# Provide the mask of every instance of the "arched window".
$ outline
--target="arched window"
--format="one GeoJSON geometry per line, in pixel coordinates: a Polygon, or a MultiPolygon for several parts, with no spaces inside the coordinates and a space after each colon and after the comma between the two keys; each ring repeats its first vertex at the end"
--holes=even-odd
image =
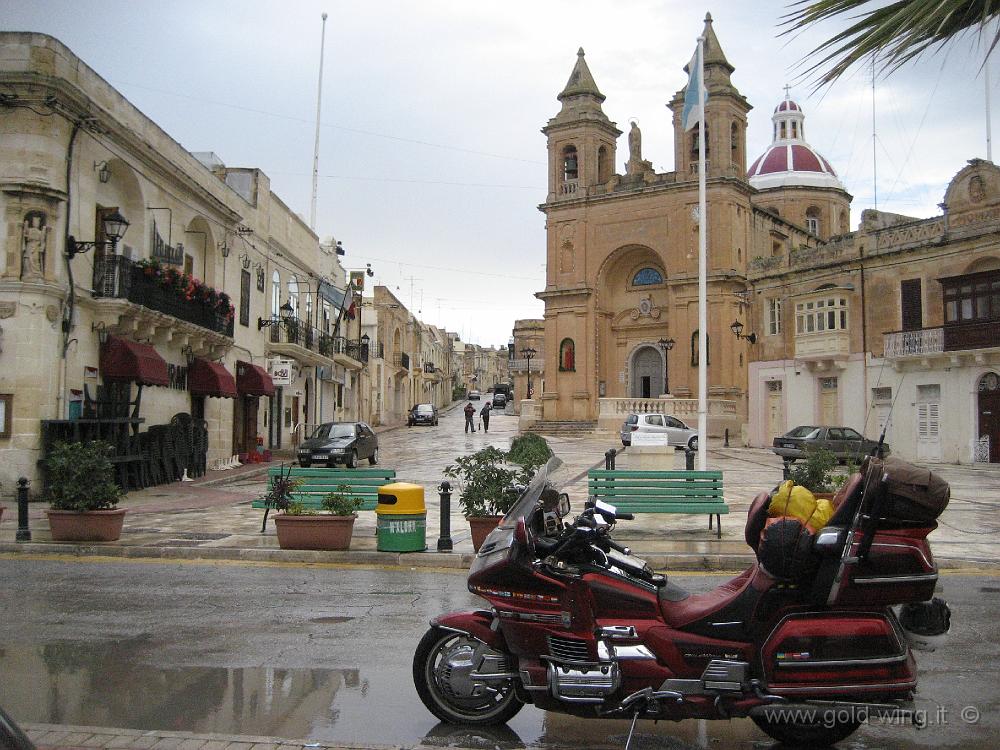
{"type": "Polygon", "coordinates": [[[849,223],[849,219],[847,211],[841,211],[840,218],[840,224],[839,231],[842,233],[846,233],[850,231],[849,223]]]}
{"type": "Polygon", "coordinates": [[[657,269],[650,267],[645,267],[638,271],[634,276],[632,280],[632,285],[637,286],[654,285],[663,283],[663,278],[661,274],[657,269]]]}
{"type": "Polygon", "coordinates": [[[575,146],[569,145],[563,149],[563,181],[578,180],[578,161],[577,150],[575,146]]]}
{"type": "Polygon", "coordinates": [[[280,295],[281,285],[279,272],[275,270],[272,277],[271,304],[271,315],[273,319],[278,319],[280,315],[280,304],[281,306],[280,295]]]}
{"type": "MultiPolygon", "coordinates": [[[[695,128],[692,134],[691,141],[691,154],[692,158],[698,158],[699,144],[699,129],[695,128]]],[[[708,159],[710,155],[710,147],[709,129],[706,122],[704,126],[705,144],[705,158],[708,159]]]]}
{"type": "Polygon", "coordinates": [[[739,142],[739,128],[737,122],[733,121],[731,125],[731,133],[730,131],[732,160],[735,162],[738,158],[739,142]]]}
{"type": "MultiPolygon", "coordinates": [[[[698,347],[699,329],[695,329],[691,336],[691,366],[696,368],[699,364],[698,347]]],[[[706,366],[710,366],[710,336],[706,335],[706,366]]]]}
{"type": "Polygon", "coordinates": [[[563,372],[570,371],[575,371],[575,345],[573,339],[566,338],[561,341],[560,348],[559,370],[563,372]]]}
{"type": "Polygon", "coordinates": [[[815,206],[811,206],[806,210],[805,221],[807,231],[814,235],[819,236],[820,230],[820,209],[815,206]]]}
{"type": "Polygon", "coordinates": [[[612,165],[608,149],[603,145],[598,150],[598,184],[605,184],[611,177],[612,165]]]}
{"type": "Polygon", "coordinates": [[[291,276],[287,284],[288,290],[289,303],[293,310],[292,317],[299,318],[299,300],[298,283],[295,276],[291,276]]]}

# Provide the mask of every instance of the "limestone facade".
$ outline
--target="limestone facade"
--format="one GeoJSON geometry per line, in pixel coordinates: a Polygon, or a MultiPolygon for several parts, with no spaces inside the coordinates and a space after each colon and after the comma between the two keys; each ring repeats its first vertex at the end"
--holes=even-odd
{"type": "Polygon", "coordinates": [[[3,494],[10,494],[19,475],[37,481],[41,422],[76,417],[86,389],[93,396],[101,384],[100,339],[108,335],[150,344],[171,368],[171,387],[145,387],[142,399],[143,428],[168,422],[178,412],[202,416],[209,425],[209,461],[253,448],[259,435],[270,447],[290,447],[310,425],[344,413],[345,391],[350,391],[362,366],[344,341],[334,342],[339,314],[328,288],[338,285],[332,247],[322,251],[316,234],[271,191],[268,177],[258,169],[230,169],[211,154],[189,154],[59,41],[44,34],[0,32],[0,79],[4,91],[0,114],[0,394],[8,396],[10,434],[0,437],[0,479],[3,494]],[[136,264],[158,256],[230,298],[234,307],[232,321],[194,319],[183,304],[171,306],[134,295],[136,264]],[[238,360],[263,366],[280,357],[291,362],[290,379],[271,399],[240,395],[237,399],[194,396],[186,389],[185,372],[193,356],[217,361],[235,375],[238,360]],[[68,258],[69,236],[80,242],[103,241],[102,218],[117,211],[130,225],[112,253],[106,244],[68,258]],[[277,318],[285,302],[292,304],[296,325],[261,327],[258,322],[277,318]]]}

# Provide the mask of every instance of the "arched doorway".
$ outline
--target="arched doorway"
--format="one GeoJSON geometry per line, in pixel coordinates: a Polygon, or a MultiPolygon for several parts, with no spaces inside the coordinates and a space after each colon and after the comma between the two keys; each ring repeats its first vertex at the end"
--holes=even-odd
{"type": "Polygon", "coordinates": [[[637,348],[633,354],[630,370],[630,395],[634,398],[656,398],[664,392],[664,364],[661,352],[655,346],[644,345],[637,348]]]}
{"type": "Polygon", "coordinates": [[[978,394],[978,435],[980,439],[988,438],[989,444],[989,463],[1000,463],[1000,375],[993,372],[988,372],[979,379],[977,390],[978,394]]]}

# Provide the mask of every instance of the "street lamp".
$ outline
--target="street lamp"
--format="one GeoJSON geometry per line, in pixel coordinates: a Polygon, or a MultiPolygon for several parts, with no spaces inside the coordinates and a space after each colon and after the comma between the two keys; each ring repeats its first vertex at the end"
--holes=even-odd
{"type": "Polygon", "coordinates": [[[671,338],[666,339],[662,338],[657,342],[664,350],[664,375],[665,379],[664,384],[664,393],[669,395],[669,372],[668,357],[667,353],[672,349],[676,342],[671,338]]]}
{"type": "Polygon", "coordinates": [[[744,330],[744,324],[737,319],[729,326],[737,339],[745,339],[752,345],[756,343],[757,339],[756,334],[752,332],[746,336],[742,335],[742,331],[744,330]]]}
{"type": "Polygon", "coordinates": [[[520,350],[521,355],[527,360],[526,371],[527,369],[527,398],[531,400],[532,396],[531,373],[530,368],[530,360],[538,353],[533,348],[527,347],[520,350]]]}
{"type": "Polygon", "coordinates": [[[258,330],[275,325],[279,323],[287,323],[291,321],[294,314],[294,309],[288,300],[287,301],[279,307],[279,318],[270,318],[268,319],[258,318],[258,330]]]}
{"type": "Polygon", "coordinates": [[[117,210],[102,217],[102,223],[106,240],[101,241],[83,242],[76,241],[72,235],[68,236],[66,253],[68,258],[72,259],[76,254],[83,254],[96,247],[110,245],[112,252],[127,230],[130,224],[117,210]]]}

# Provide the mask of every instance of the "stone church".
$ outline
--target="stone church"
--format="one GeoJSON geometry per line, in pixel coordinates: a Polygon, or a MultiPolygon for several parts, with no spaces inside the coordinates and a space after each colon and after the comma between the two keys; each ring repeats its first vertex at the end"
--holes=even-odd
{"type": "MultiPolygon", "coordinates": [[[[634,123],[628,136],[629,153],[624,175],[616,172],[619,129],[603,110],[604,99],[581,49],[566,86],[558,96],[562,109],[542,128],[548,143],[548,195],[541,209],[547,216],[547,287],[536,295],[545,302],[545,387],[539,397],[543,422],[599,422],[601,428],[615,428],[630,410],[661,411],[694,418],[697,409],[698,273],[698,129],[686,133],[681,124],[684,90],[678,91],[668,104],[673,113],[675,171],[658,174],[641,153],[641,133],[634,123]]],[[[747,172],[746,142],[747,114],[752,107],[733,82],[733,72],[708,16],[705,21],[706,155],[708,250],[708,388],[710,433],[719,435],[726,429],[738,435],[747,422],[748,340],[735,337],[732,323],[747,323],[750,304],[746,265],[751,258],[771,255],[792,246],[811,246],[848,226],[850,199],[827,163],[805,144],[801,110],[789,101],[775,111],[775,146],[747,172]]]]}

